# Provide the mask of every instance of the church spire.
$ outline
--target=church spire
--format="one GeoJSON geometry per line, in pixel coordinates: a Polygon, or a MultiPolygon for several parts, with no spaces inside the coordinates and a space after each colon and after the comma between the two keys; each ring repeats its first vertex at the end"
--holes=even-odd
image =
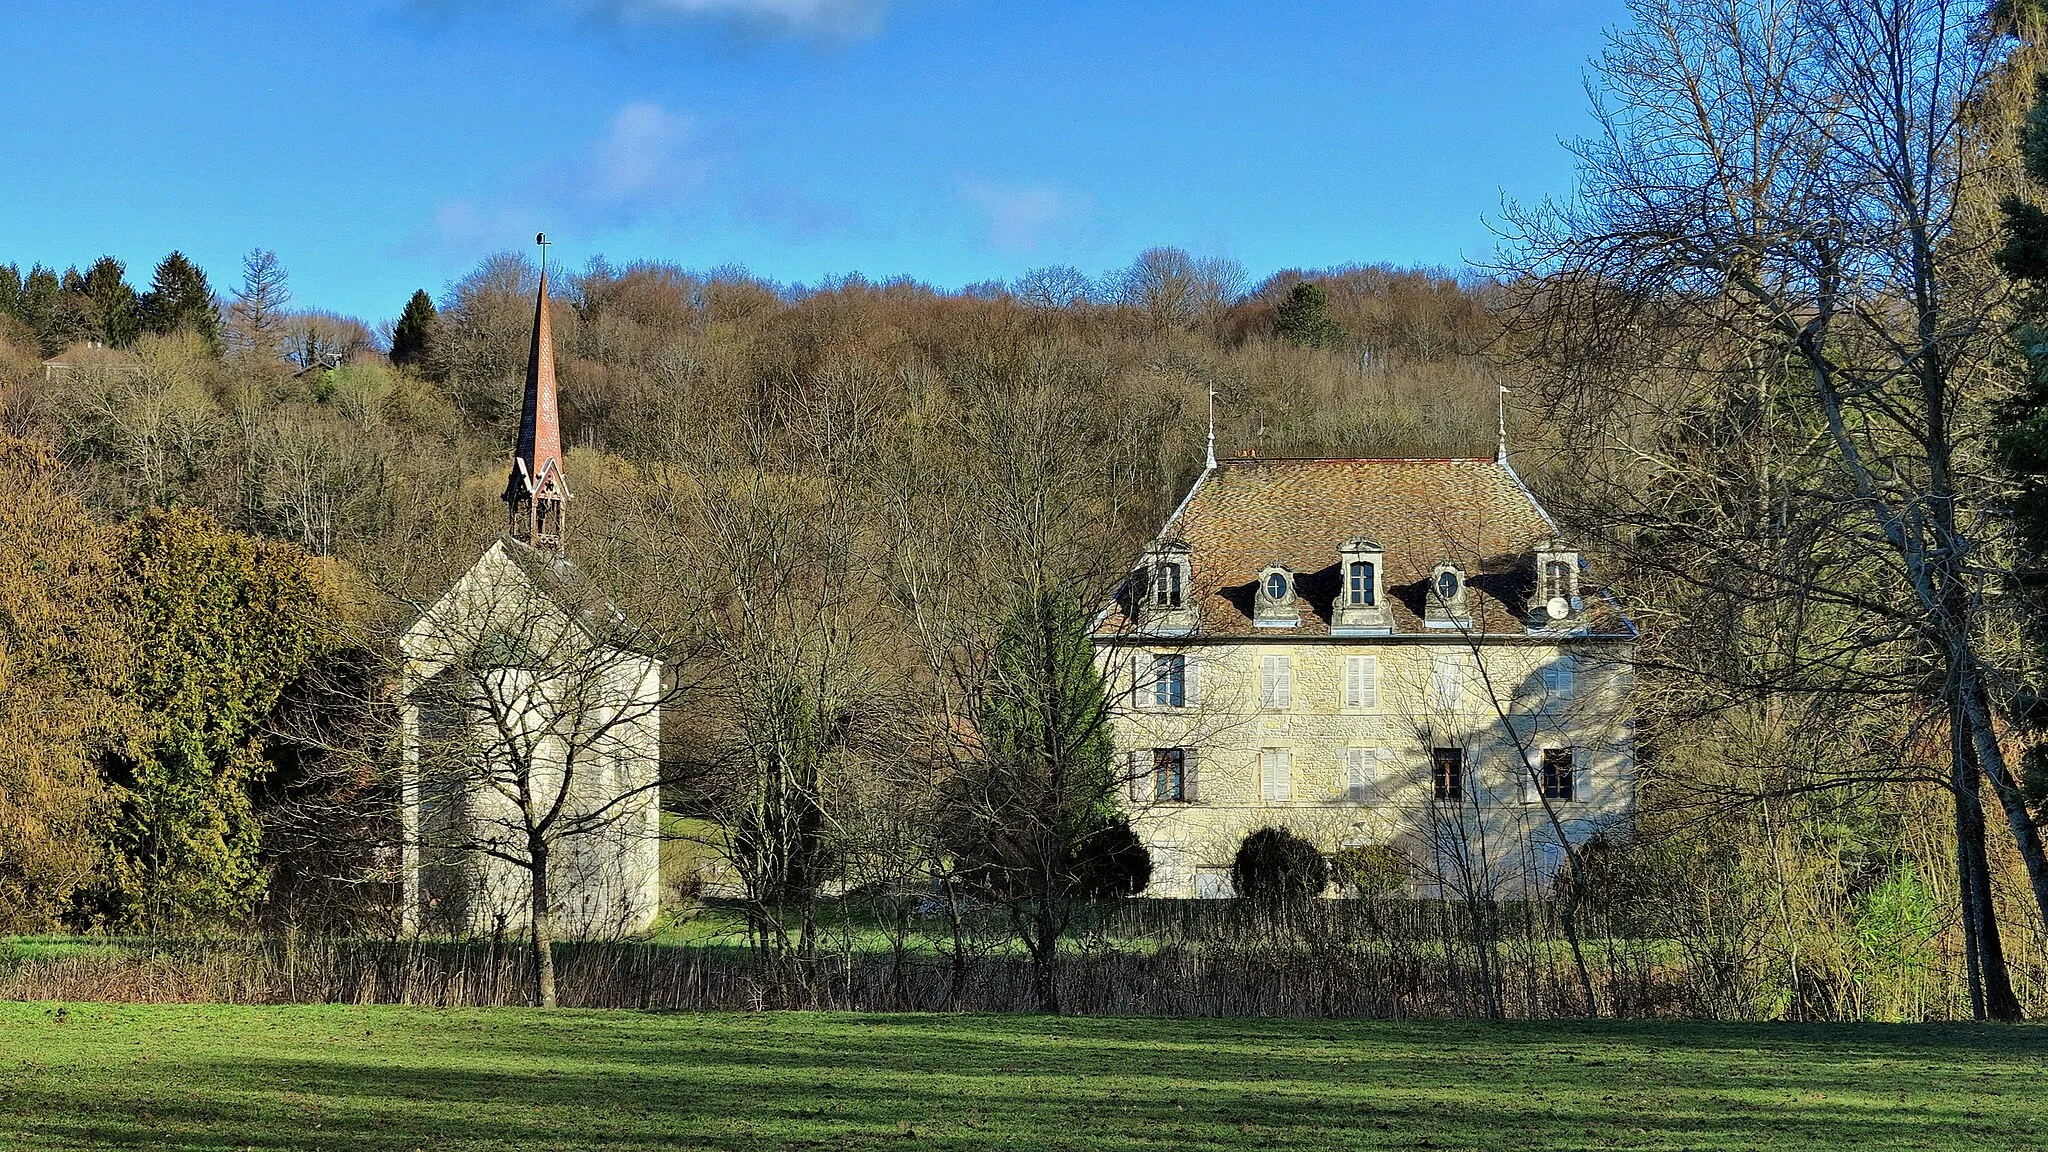
{"type": "Polygon", "coordinates": [[[545,234],[538,234],[535,241],[543,249],[529,362],[526,375],[519,434],[504,499],[509,507],[511,536],[534,548],[553,550],[561,545],[564,506],[570,495],[562,467],[560,430],[553,349],[548,304],[545,234]]]}

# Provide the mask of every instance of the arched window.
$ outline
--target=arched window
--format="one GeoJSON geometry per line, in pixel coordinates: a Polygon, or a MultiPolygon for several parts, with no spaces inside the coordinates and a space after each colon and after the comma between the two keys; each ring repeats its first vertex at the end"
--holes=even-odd
{"type": "Polygon", "coordinates": [[[1374,564],[1369,561],[1353,561],[1349,567],[1348,587],[1349,603],[1354,606],[1369,607],[1375,605],[1374,574],[1374,564]]]}
{"type": "Polygon", "coordinates": [[[1168,562],[1157,565],[1155,573],[1155,584],[1154,595],[1155,605],[1162,608],[1176,609],[1182,606],[1182,575],[1181,564],[1168,562]]]}
{"type": "Polygon", "coordinates": [[[1460,591],[1460,576],[1454,571],[1447,569],[1438,573],[1436,581],[1436,591],[1439,599],[1447,605],[1455,601],[1460,591]]]}
{"type": "Polygon", "coordinates": [[[1268,598],[1273,601],[1280,601],[1286,599],[1288,592],[1288,579],[1284,573],[1274,572],[1267,577],[1265,588],[1268,598]]]}

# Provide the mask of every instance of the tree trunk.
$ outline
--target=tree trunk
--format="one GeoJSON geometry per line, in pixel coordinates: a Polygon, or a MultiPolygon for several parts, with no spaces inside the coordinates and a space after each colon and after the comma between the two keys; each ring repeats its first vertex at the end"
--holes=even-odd
{"type": "Polygon", "coordinates": [[[1060,933],[1052,904],[1052,897],[1048,894],[1038,902],[1033,924],[1034,940],[1030,950],[1033,967],[1032,976],[1034,993],[1039,1010],[1056,1015],[1062,1012],[1058,985],[1056,959],[1060,933]]]}
{"type": "Polygon", "coordinates": [[[1956,815],[1956,838],[1961,901],[1970,969],[1973,1014],[1976,1019],[2020,1020],[2021,1009],[2009,977],[1994,905],[1981,801],[1979,765],[1971,742],[1952,710],[1953,786],[1956,815]]]}
{"type": "Polygon", "coordinates": [[[556,978],[552,946],[549,882],[549,854],[546,846],[535,846],[531,854],[531,891],[529,936],[533,976],[533,1003],[538,1007],[551,1009],[557,1007],[556,978]]]}

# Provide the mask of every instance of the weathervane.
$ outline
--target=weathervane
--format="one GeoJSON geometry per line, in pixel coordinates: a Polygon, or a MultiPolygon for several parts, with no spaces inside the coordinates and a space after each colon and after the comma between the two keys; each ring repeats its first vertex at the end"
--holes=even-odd
{"type": "Polygon", "coordinates": [[[550,244],[544,232],[537,232],[535,242],[541,249],[541,270],[544,277],[546,271],[547,255],[547,249],[550,244]]]}

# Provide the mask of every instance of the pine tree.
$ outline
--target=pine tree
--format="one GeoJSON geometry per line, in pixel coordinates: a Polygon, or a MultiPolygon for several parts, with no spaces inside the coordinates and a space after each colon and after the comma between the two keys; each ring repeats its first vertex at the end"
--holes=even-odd
{"type": "Polygon", "coordinates": [[[180,252],[174,250],[156,266],[150,289],[141,302],[142,330],[161,335],[184,329],[192,330],[217,349],[220,338],[220,318],[218,306],[205,274],[180,252]]]}
{"type": "Polygon", "coordinates": [[[53,356],[62,351],[68,342],[61,306],[62,282],[54,270],[38,264],[33,266],[17,298],[15,314],[35,335],[43,355],[53,356]]]}
{"type": "Polygon", "coordinates": [[[393,364],[411,368],[426,378],[438,380],[445,374],[440,353],[441,324],[431,297],[422,289],[416,291],[409,300],[393,330],[390,357],[393,364]]]}
{"type": "Polygon", "coordinates": [[[238,353],[274,357],[283,338],[284,324],[283,308],[291,298],[286,270],[273,251],[255,248],[243,259],[244,276],[242,286],[235,290],[236,301],[229,311],[229,340],[238,353]]]}
{"type": "Polygon", "coordinates": [[[18,318],[19,299],[23,286],[23,282],[18,266],[11,264],[0,265],[0,315],[13,316],[18,318]]]}
{"type": "Polygon", "coordinates": [[[1282,338],[1305,347],[1336,348],[1344,343],[1345,333],[1336,320],[1329,315],[1327,295],[1319,285],[1309,281],[1301,281],[1294,285],[1287,296],[1277,307],[1277,331],[1282,338]]]}
{"type": "Polygon", "coordinates": [[[139,296],[125,280],[125,264],[110,256],[103,256],[91,266],[82,278],[80,289],[89,309],[89,322],[95,337],[111,347],[122,347],[132,343],[140,328],[139,296]]]}

